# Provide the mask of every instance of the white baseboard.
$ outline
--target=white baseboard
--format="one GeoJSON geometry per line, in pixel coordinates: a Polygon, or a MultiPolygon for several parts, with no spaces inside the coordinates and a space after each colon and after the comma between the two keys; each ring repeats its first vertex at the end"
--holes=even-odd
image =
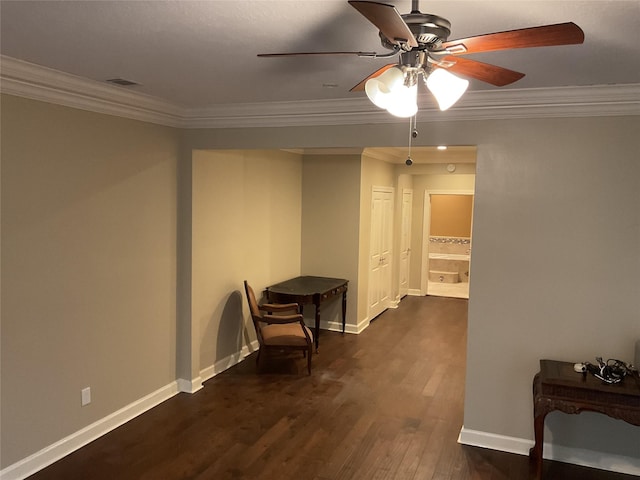
{"type": "Polygon", "coordinates": [[[607,453],[596,452],[591,450],[582,449],[544,443],[544,450],[546,454],[546,458],[562,462],[609,471],[640,477],[640,458],[629,457],[607,453]]]}
{"type": "MultiPolygon", "coordinates": [[[[594,451],[551,444],[545,442],[543,446],[543,457],[547,459],[567,463],[603,470],[630,475],[640,476],[640,458],[622,456],[594,451]]],[[[519,438],[500,435],[480,431],[465,429],[463,425],[457,442],[462,444],[480,447],[528,456],[530,448],[534,445],[534,441],[519,438]]]]}
{"type": "Polygon", "coordinates": [[[179,393],[178,382],[175,381],[103,418],[43,449],[11,465],[0,471],[0,480],[21,480],[29,476],[118,427],[179,393]]]}
{"type": "Polygon", "coordinates": [[[462,444],[481,447],[505,452],[523,455],[528,455],[530,448],[534,446],[534,441],[494,434],[480,431],[466,429],[463,425],[459,435],[458,442],[462,444]]]}
{"type": "MultiPolygon", "coordinates": [[[[320,327],[327,330],[339,332],[342,332],[342,323],[339,321],[322,321],[321,319],[320,327]]],[[[362,323],[358,326],[354,327],[353,325],[347,324],[345,326],[345,333],[353,334],[357,334],[361,333],[361,331],[368,326],[368,321],[364,327],[364,328],[361,328],[362,323]]]]}
{"type": "Polygon", "coordinates": [[[192,394],[200,390],[203,386],[202,382],[203,382],[202,378],[203,377],[199,376],[191,380],[180,378],[177,381],[178,388],[180,392],[183,392],[192,394]]]}
{"type": "Polygon", "coordinates": [[[21,480],[33,474],[114,429],[181,392],[194,393],[203,388],[203,382],[238,363],[259,348],[257,340],[248,346],[244,346],[241,352],[229,356],[217,362],[212,366],[204,369],[200,372],[200,376],[193,379],[178,379],[170,384],[136,401],[59,441],[11,465],[0,471],[0,480],[21,480]]]}
{"type": "Polygon", "coordinates": [[[363,332],[364,330],[370,326],[371,322],[370,318],[368,317],[367,317],[358,323],[353,333],[359,334],[363,332]]]}
{"type": "MultiPolygon", "coordinates": [[[[345,333],[354,334],[359,334],[369,326],[370,322],[368,318],[359,323],[356,327],[350,324],[345,324],[345,333]]],[[[320,328],[324,330],[336,331],[337,332],[342,332],[342,325],[341,321],[327,321],[321,320],[320,324],[320,328]]],[[[313,330],[314,326],[309,323],[307,318],[306,325],[313,330]]]]}
{"type": "Polygon", "coordinates": [[[408,291],[408,295],[411,296],[424,296],[424,295],[420,289],[409,289],[408,291]]]}
{"type": "Polygon", "coordinates": [[[251,344],[243,346],[242,350],[226,357],[216,362],[215,364],[205,368],[199,372],[203,382],[230,368],[244,360],[250,354],[259,349],[259,344],[257,340],[254,340],[251,344]]]}
{"type": "MultiPolygon", "coordinates": [[[[325,321],[321,320],[320,324],[320,328],[322,329],[339,332],[342,332],[342,323],[339,321],[325,321]]],[[[349,325],[345,325],[345,333],[352,333],[353,328],[349,325]]],[[[308,326],[313,330],[314,330],[314,326],[308,326]]]]}

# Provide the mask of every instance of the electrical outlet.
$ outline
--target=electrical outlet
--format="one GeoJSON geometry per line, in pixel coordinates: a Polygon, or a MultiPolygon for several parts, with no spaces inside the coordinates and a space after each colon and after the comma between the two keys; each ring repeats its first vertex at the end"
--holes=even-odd
{"type": "Polygon", "coordinates": [[[85,406],[91,403],[91,391],[90,387],[87,387],[81,390],[81,406],[85,406]]]}

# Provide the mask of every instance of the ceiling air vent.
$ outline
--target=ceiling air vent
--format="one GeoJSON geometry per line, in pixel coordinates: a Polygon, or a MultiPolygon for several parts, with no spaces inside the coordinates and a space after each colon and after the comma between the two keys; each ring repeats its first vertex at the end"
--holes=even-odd
{"type": "Polygon", "coordinates": [[[107,82],[121,86],[138,86],[139,84],[133,81],[128,80],[120,78],[115,78],[111,79],[106,79],[107,82]]]}

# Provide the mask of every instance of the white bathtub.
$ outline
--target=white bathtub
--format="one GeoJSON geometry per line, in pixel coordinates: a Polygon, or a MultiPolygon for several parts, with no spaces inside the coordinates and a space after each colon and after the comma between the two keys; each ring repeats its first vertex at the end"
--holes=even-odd
{"type": "Polygon", "coordinates": [[[468,254],[459,254],[439,253],[429,253],[429,258],[432,259],[456,260],[464,260],[469,261],[470,259],[470,255],[468,254]]]}

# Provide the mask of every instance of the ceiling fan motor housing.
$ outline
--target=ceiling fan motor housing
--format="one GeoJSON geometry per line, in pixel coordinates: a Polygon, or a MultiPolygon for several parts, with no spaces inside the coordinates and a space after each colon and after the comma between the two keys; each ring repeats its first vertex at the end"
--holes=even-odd
{"type": "MultiPolygon", "coordinates": [[[[442,43],[446,41],[450,34],[451,23],[446,19],[435,15],[422,13],[418,11],[414,11],[410,13],[401,16],[413,34],[419,45],[412,50],[420,50],[437,51],[442,50],[442,43]]],[[[394,49],[397,45],[390,41],[380,32],[382,46],[388,49],[394,49]]]]}
{"type": "Polygon", "coordinates": [[[428,52],[423,50],[418,50],[414,48],[411,52],[401,52],[398,63],[400,68],[403,72],[405,77],[405,85],[410,86],[415,85],[418,81],[419,75],[424,75],[431,70],[430,60],[428,52]]]}
{"type": "Polygon", "coordinates": [[[400,54],[399,64],[407,68],[420,69],[427,67],[429,60],[428,54],[425,51],[415,50],[408,52],[404,52],[400,54]]]}

